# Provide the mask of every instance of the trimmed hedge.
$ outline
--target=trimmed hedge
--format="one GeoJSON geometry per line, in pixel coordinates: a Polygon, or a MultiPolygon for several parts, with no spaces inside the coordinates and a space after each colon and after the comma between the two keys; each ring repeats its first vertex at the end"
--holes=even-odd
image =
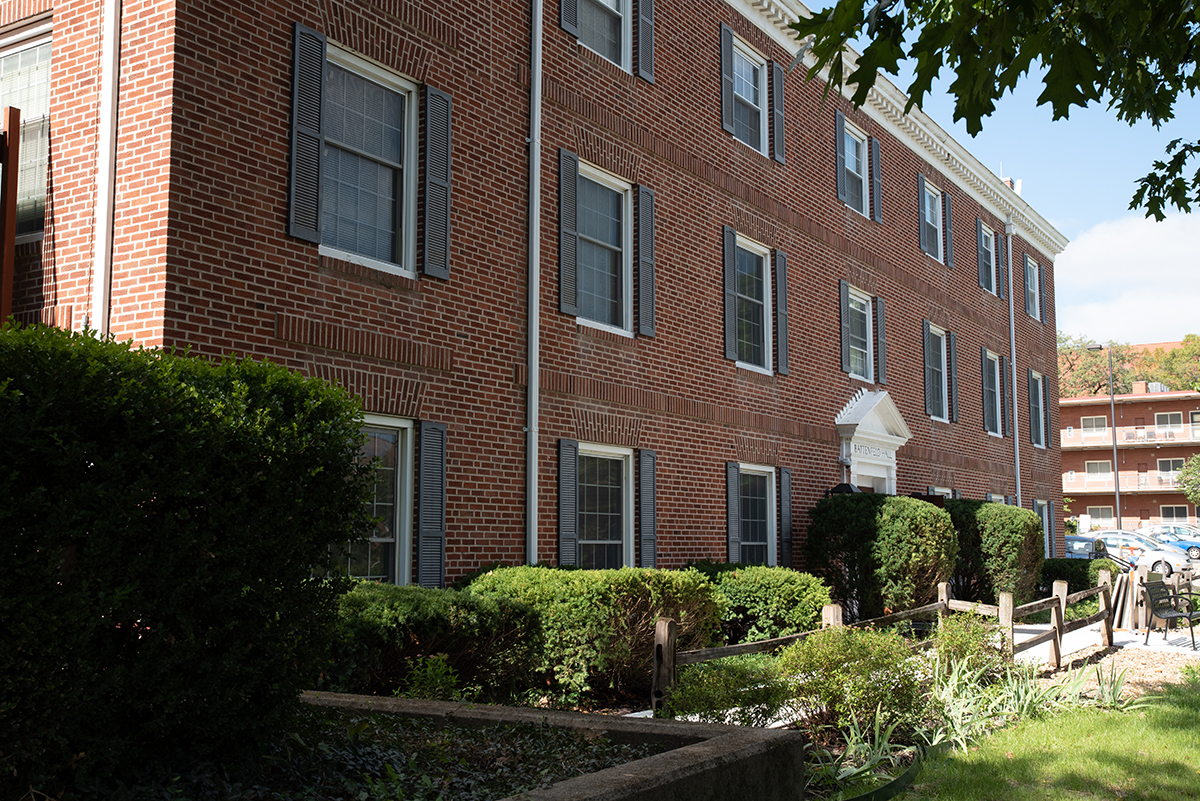
{"type": "Polygon", "coordinates": [[[1034,512],[1022,508],[977,500],[954,499],[946,501],[946,509],[950,514],[959,537],[959,554],[954,573],[954,597],[966,600],[994,603],[1000,592],[1012,592],[1017,605],[1033,600],[1037,592],[1044,554],[1043,533],[1040,520],[1034,512]]]}
{"type": "Polygon", "coordinates": [[[815,576],[788,568],[719,563],[707,561],[690,565],[704,574],[715,584],[718,595],[724,600],[722,616],[722,632],[727,644],[770,639],[813,630],[820,625],[822,607],[830,602],[829,588],[815,576]]]}
{"type": "Polygon", "coordinates": [[[1081,559],[1046,559],[1043,563],[1041,573],[1041,588],[1043,596],[1051,593],[1054,581],[1065,580],[1068,584],[1068,595],[1077,592],[1097,586],[1099,581],[1099,571],[1103,569],[1109,570],[1114,581],[1121,571],[1115,563],[1106,559],[1085,560],[1081,559]]]}
{"type": "Polygon", "coordinates": [[[936,599],[936,584],[947,579],[952,571],[958,551],[958,543],[950,517],[945,511],[919,499],[863,493],[834,495],[820,500],[810,513],[811,521],[805,543],[806,563],[809,570],[828,584],[833,597],[843,604],[847,620],[865,620],[883,615],[887,611],[897,611],[923,605],[936,599]]]}
{"type": "Polygon", "coordinates": [[[0,766],[0,796],[28,790],[31,782],[48,792],[65,782],[118,773],[126,761],[180,749],[202,754],[276,730],[287,722],[327,658],[340,581],[314,578],[314,567],[328,566],[330,542],[349,540],[370,530],[363,502],[371,471],[358,463],[360,410],[345,392],[271,364],[232,360],[210,363],[51,328],[0,326],[0,579],[0,766]]]}
{"type": "Polygon", "coordinates": [[[545,673],[550,699],[574,704],[590,693],[642,689],[649,682],[655,626],[659,616],[671,617],[678,623],[678,649],[685,650],[709,645],[718,629],[720,606],[713,584],[695,570],[675,571],[628,568],[617,570],[560,570],[541,567],[500,568],[477,578],[465,592],[484,598],[501,599],[528,604],[540,615],[546,648],[539,668],[545,673]]]}
{"type": "Polygon", "coordinates": [[[529,606],[503,597],[485,597],[457,591],[361,582],[339,599],[337,631],[331,662],[319,686],[336,691],[374,694],[398,691],[411,695],[420,676],[423,660],[443,657],[463,694],[485,700],[509,700],[521,689],[528,686],[533,669],[541,661],[543,642],[538,614],[529,606]]]}

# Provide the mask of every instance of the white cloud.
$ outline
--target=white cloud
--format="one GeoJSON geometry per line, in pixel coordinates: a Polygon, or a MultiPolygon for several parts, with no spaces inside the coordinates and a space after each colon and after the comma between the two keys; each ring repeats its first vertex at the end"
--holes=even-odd
{"type": "Polygon", "coordinates": [[[1084,335],[1099,342],[1112,340],[1134,344],[1181,340],[1187,333],[1200,333],[1200,221],[1199,213],[1170,215],[1161,223],[1143,217],[1129,216],[1100,223],[1079,235],[1055,261],[1057,327],[1067,334],[1084,335]]]}

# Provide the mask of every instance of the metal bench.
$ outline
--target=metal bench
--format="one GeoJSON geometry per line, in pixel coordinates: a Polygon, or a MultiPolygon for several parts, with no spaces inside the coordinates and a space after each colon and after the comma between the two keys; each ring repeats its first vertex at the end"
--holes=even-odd
{"type": "Polygon", "coordinates": [[[1173,593],[1173,588],[1161,581],[1147,581],[1142,585],[1148,614],[1146,642],[1147,646],[1154,616],[1164,620],[1164,639],[1166,639],[1168,629],[1173,620],[1186,620],[1189,626],[1193,650],[1197,650],[1193,625],[1195,621],[1200,620],[1200,605],[1192,599],[1200,598],[1200,594],[1185,592],[1173,593]]]}

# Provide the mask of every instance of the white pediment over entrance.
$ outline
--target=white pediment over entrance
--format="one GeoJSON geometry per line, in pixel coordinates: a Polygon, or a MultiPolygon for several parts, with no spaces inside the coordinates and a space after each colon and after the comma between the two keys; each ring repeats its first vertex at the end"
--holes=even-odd
{"type": "Polygon", "coordinates": [[[856,393],[834,420],[841,439],[841,464],[848,469],[848,480],[857,486],[894,494],[896,490],[896,451],[912,438],[912,433],[887,391],[868,391],[864,389],[856,393]]]}

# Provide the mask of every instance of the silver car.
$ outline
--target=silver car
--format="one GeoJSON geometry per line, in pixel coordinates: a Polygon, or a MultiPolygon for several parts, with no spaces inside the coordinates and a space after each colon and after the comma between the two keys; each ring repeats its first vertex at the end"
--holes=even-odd
{"type": "Polygon", "coordinates": [[[1192,561],[1183,550],[1131,531],[1112,529],[1088,532],[1087,537],[1103,540],[1108,550],[1136,566],[1147,566],[1151,571],[1166,576],[1189,567],[1200,567],[1200,562],[1192,561]]]}

